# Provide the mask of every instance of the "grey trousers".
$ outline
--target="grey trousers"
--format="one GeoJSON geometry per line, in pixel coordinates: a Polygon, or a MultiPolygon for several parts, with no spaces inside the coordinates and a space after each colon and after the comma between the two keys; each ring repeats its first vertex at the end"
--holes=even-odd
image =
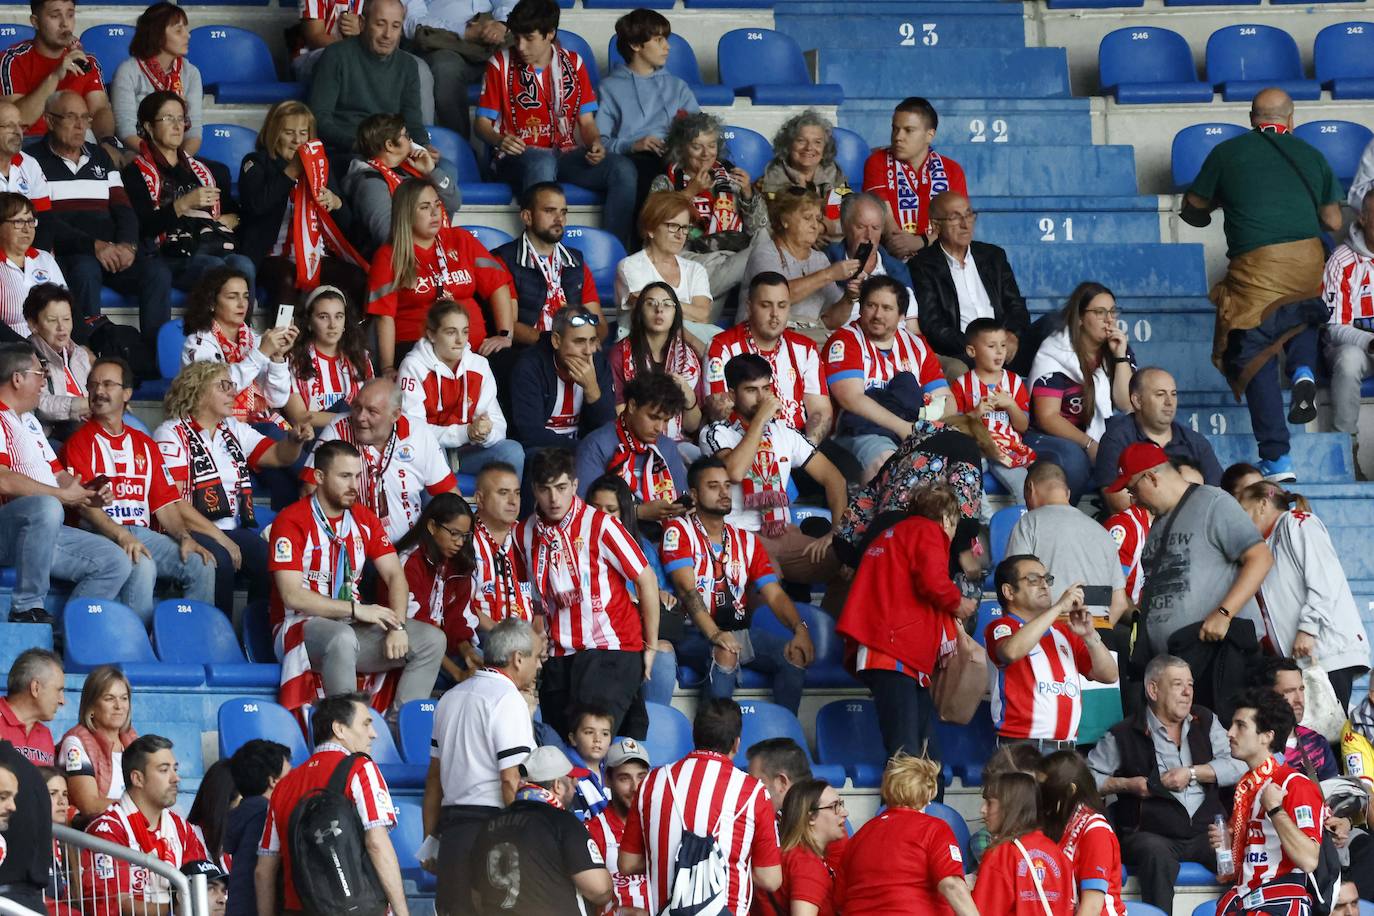
{"type": "Polygon", "coordinates": [[[377,625],[353,625],[345,621],[312,616],[305,624],[305,643],[312,669],[321,675],[326,696],[355,691],[357,674],[381,672],[403,667],[393,705],[397,707],[411,700],[430,697],[446,648],[445,634],[435,626],[411,619],[405,623],[410,649],[402,659],[387,659],[383,645],[387,634],[377,625]]]}
{"type": "Polygon", "coordinates": [[[1374,358],[1363,348],[1354,344],[1328,344],[1326,352],[1331,371],[1330,386],[1330,395],[1332,407],[1332,426],[1337,432],[1352,433],[1357,432],[1360,407],[1360,392],[1363,379],[1374,373],[1374,358]]]}

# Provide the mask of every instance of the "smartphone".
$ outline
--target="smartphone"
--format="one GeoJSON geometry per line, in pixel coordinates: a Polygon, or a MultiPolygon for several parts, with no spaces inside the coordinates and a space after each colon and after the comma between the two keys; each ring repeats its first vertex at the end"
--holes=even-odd
{"type": "Polygon", "coordinates": [[[872,242],[863,242],[859,247],[854,257],[859,262],[860,266],[850,278],[852,280],[857,278],[863,271],[867,263],[873,252],[874,247],[872,242]]]}
{"type": "Polygon", "coordinates": [[[294,313],[294,306],[289,304],[279,304],[275,325],[275,329],[281,329],[289,327],[292,325],[294,313]]]}
{"type": "Polygon", "coordinates": [[[683,494],[676,499],[675,503],[689,510],[694,509],[694,498],[689,494],[683,494]]]}
{"type": "Polygon", "coordinates": [[[1087,608],[1104,607],[1110,607],[1112,596],[1112,590],[1110,586],[1101,585],[1099,586],[1083,586],[1084,604],[1087,608]]]}
{"type": "Polygon", "coordinates": [[[104,475],[99,475],[84,485],[88,489],[93,490],[98,492],[110,483],[108,476],[104,475]]]}

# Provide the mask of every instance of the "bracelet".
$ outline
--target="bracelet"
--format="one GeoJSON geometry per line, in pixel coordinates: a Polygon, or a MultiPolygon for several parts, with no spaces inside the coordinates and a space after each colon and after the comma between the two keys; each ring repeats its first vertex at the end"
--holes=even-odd
{"type": "Polygon", "coordinates": [[[1225,617],[1229,619],[1231,617],[1231,613],[1228,609],[1223,606],[1218,606],[1217,610],[1225,617]]]}
{"type": "Polygon", "coordinates": [[[1267,814],[1271,820],[1279,814],[1285,814],[1286,812],[1282,804],[1281,804],[1267,810],[1267,814]]]}

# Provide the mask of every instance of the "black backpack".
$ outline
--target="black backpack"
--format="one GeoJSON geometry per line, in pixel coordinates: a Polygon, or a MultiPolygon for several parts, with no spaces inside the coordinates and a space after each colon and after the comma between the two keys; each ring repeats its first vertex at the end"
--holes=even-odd
{"type": "Polygon", "coordinates": [[[88,320],[88,345],[97,357],[116,357],[124,359],[131,367],[137,383],[161,378],[155,354],[144,341],[139,331],[132,326],[116,323],[103,316],[88,320]]]}
{"type": "Polygon", "coordinates": [[[371,759],[365,753],[348,755],[337,764],[326,786],[309,792],[291,813],[287,829],[292,881],[307,916],[381,916],[387,911],[388,901],[365,845],[364,830],[353,802],[345,795],[348,778],[355,761],[371,759]]]}

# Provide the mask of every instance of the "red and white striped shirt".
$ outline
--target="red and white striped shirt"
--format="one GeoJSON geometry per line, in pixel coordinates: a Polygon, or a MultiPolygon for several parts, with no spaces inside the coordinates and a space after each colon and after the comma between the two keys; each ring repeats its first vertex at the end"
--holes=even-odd
{"type": "Polygon", "coordinates": [[[1059,623],[1053,624],[1033,649],[1024,657],[1008,665],[1001,661],[1000,646],[1026,623],[1010,612],[986,625],[985,642],[989,657],[995,665],[991,695],[993,721],[999,735],[1008,738],[1070,740],[1076,738],[1082,711],[1080,672],[1091,671],[1092,660],[1082,639],[1059,623]]]}
{"type": "MultiPolygon", "coordinates": [[[[319,442],[341,440],[354,445],[363,457],[365,479],[359,495],[361,504],[384,521],[388,538],[398,540],[413,527],[421,512],[424,493],[434,495],[455,490],[457,484],[444,455],[426,425],[403,415],[397,418],[392,437],[381,448],[358,443],[349,417],[343,416],[320,432],[319,442]]],[[[301,479],[308,484],[316,484],[313,451],[301,472],[301,479]]]]}
{"type": "Polygon", "coordinates": [[[1370,321],[1374,319],[1374,259],[1359,253],[1348,244],[1341,244],[1329,258],[1324,269],[1322,295],[1330,311],[1329,323],[1333,325],[1354,325],[1371,331],[1370,321]]]}
{"type": "MultiPolygon", "coordinates": [[[[678,569],[692,568],[696,591],[709,611],[715,612],[716,564],[721,564],[724,581],[735,608],[743,612],[748,605],[746,590],[751,584],[756,590],[778,579],[769,557],[755,533],[724,524],[724,546],[706,540],[705,531],[695,520],[695,515],[668,520],[663,527],[662,545],[660,553],[665,574],[670,575],[678,569]],[[725,549],[729,554],[721,557],[725,549]]],[[[748,617],[738,620],[716,620],[718,625],[727,629],[738,629],[747,626],[748,617]]]]}
{"type": "Polygon", "coordinates": [[[178,500],[180,495],[163,463],[157,444],[147,434],[127,426],[120,436],[111,436],[96,420],[89,420],[69,437],[63,448],[62,462],[84,483],[102,475],[108,477],[113,491],[113,502],[103,510],[117,524],[151,528],[154,513],[178,500]]]}
{"type": "Polygon", "coordinates": [[[808,338],[792,330],[785,330],[772,351],[761,351],[746,320],[716,335],[710,342],[705,373],[708,394],[724,394],[726,389],[724,368],[732,357],[745,353],[760,355],[767,359],[772,369],[772,389],[783,405],[776,417],[798,431],[804,430],[806,421],[804,399],[806,395],[829,395],[828,384],[821,372],[820,359],[815,343],[808,338]]]}
{"type": "Polygon", "coordinates": [[[294,379],[295,389],[309,411],[318,412],[331,410],[339,401],[351,402],[363,383],[373,377],[373,369],[370,361],[365,360],[361,374],[342,353],[330,356],[319,353],[313,344],[309,344],[307,353],[314,370],[311,378],[301,378],[298,373],[294,379]]]}
{"type": "MultiPolygon", "coordinates": [[[[1262,788],[1252,794],[1245,853],[1236,864],[1241,871],[1236,887],[1242,893],[1259,889],[1262,885],[1281,876],[1302,871],[1299,865],[1289,858],[1282,846],[1279,835],[1262,805],[1262,788]]],[[[1280,763],[1269,778],[1286,792],[1281,804],[1291,821],[1316,844],[1320,844],[1326,818],[1329,814],[1318,786],[1305,775],[1280,763]]]]}
{"type": "Polygon", "coordinates": [[[37,285],[49,282],[65,287],[67,282],[53,255],[35,248],[26,250],[23,266],[12,263],[0,250],[0,320],[25,339],[30,336],[31,331],[23,314],[23,306],[29,292],[37,285]]]}
{"type": "MultiPolygon", "coordinates": [[[[19,416],[7,405],[0,401],[0,465],[48,486],[57,486],[56,474],[63,471],[63,467],[58,461],[38,420],[32,411],[19,416]]],[[[0,504],[8,501],[9,497],[2,497],[0,504]]]]}
{"type": "Polygon", "coordinates": [[[1126,908],[1122,898],[1122,875],[1120,845],[1112,826],[1103,815],[1080,803],[1065,828],[1060,841],[1060,847],[1073,872],[1076,901],[1087,890],[1101,891],[1104,895],[1103,908],[1098,916],[1126,916],[1126,908]]]}
{"type": "Polygon", "coordinates": [[[585,398],[584,387],[564,378],[561,372],[555,372],[556,385],[555,408],[545,424],[547,429],[560,435],[573,436],[578,432],[581,412],[585,398]]]}
{"type": "Polygon", "coordinates": [[[1139,602],[1144,580],[1141,571],[1141,561],[1143,550],[1153,519],[1148,511],[1141,506],[1133,503],[1124,510],[1108,518],[1104,524],[1117,546],[1120,564],[1125,578],[1125,587],[1132,602],[1139,602]]]}
{"type": "MultiPolygon", "coordinates": [[[[302,765],[290,771],[274,788],[258,850],[258,855],[277,855],[281,857],[280,872],[284,877],[284,905],[286,910],[301,910],[301,903],[291,879],[290,843],[285,839],[292,812],[314,790],[327,785],[336,766],[350,752],[338,743],[326,742],[317,747],[314,754],[302,765]]],[[[353,802],[364,831],[380,827],[391,829],[397,824],[397,814],[387,784],[375,763],[368,758],[353,763],[344,793],[353,802]]]]}
{"type": "MultiPolygon", "coordinates": [[[[951,387],[956,409],[959,413],[969,413],[985,398],[996,391],[1004,391],[1010,394],[1017,406],[1024,412],[1030,412],[1029,391],[1020,376],[1004,369],[1000,381],[993,385],[985,384],[972,370],[960,376],[951,387]]],[[[1008,412],[999,410],[987,413],[981,420],[988,429],[1019,438],[1019,434],[1012,426],[1008,412]]]]}
{"type": "Polygon", "coordinates": [[[857,324],[849,324],[834,332],[824,346],[825,373],[827,384],[833,386],[838,381],[851,378],[863,379],[865,390],[883,389],[898,372],[909,372],[917,378],[925,395],[948,385],[938,359],[923,338],[899,326],[888,348],[881,348],[865,334],[857,324]]]}
{"type": "Polygon", "coordinates": [[[507,533],[501,545],[496,544],[485,527],[479,523],[475,527],[472,540],[475,558],[475,566],[472,576],[473,585],[470,608],[474,614],[480,613],[488,617],[495,623],[512,616],[531,622],[534,614],[532,591],[524,559],[516,548],[514,528],[507,533]]]}
{"type": "Polygon", "coordinates": [[[507,423],[497,399],[497,386],[487,359],[469,348],[465,349],[455,368],[451,369],[437,358],[429,341],[422,338],[406,356],[399,367],[398,381],[402,394],[402,409],[408,415],[427,424],[440,446],[455,448],[470,445],[468,425],[479,416],[486,415],[491,422],[491,429],[481,445],[489,446],[506,439],[507,423]]]}
{"type": "Polygon", "coordinates": [[[653,769],[643,783],[633,805],[621,842],[621,850],[646,857],[651,912],[657,913],[667,905],[673,880],[675,859],[684,829],[699,835],[713,834],[728,865],[729,883],[726,901],[730,913],[748,913],[753,895],[752,867],[781,866],[776,816],[763,783],[736,768],[726,755],[697,749],[677,763],[653,769]]]}
{"type": "Polygon", "coordinates": [[[324,20],[326,32],[330,34],[338,34],[338,24],[341,14],[346,11],[361,15],[364,3],[360,0],[300,0],[300,19],[305,20],[324,20]]]}
{"type": "MultiPolygon", "coordinates": [[[[547,617],[552,655],[560,656],[588,649],[639,651],[643,649],[642,627],[637,607],[630,597],[626,583],[636,579],[649,564],[644,553],[617,518],[590,506],[578,499],[558,526],[572,546],[572,565],[577,597],[568,607],[559,607],[552,594],[542,594],[540,599],[547,617]]],[[[552,551],[537,544],[535,533],[541,522],[537,512],[526,518],[516,529],[516,541],[536,594],[543,590],[552,551]]]]}
{"type": "MultiPolygon", "coordinates": [[[[269,561],[268,572],[287,570],[301,573],[304,587],[327,598],[357,596],[365,562],[395,552],[378,518],[364,506],[356,504],[341,516],[326,520],[313,496],[290,505],[275,517],[271,528],[273,547],[269,561]]],[[[284,608],[280,594],[274,586],[271,597],[270,616],[274,627],[284,622],[288,625],[306,617],[293,609],[284,608]]]]}
{"type": "MultiPolygon", "coordinates": [[[[95,837],[137,851],[148,853],[177,868],[187,863],[208,858],[203,845],[187,822],[170,808],[164,809],[156,824],[149,824],[127,792],[87,826],[86,832],[95,837]]],[[[171,903],[171,887],[166,879],[144,868],[105,854],[82,849],[81,856],[85,912],[93,916],[120,916],[119,896],[124,894],[151,904],[171,903]]]]}
{"type": "Polygon", "coordinates": [[[647,879],[645,875],[628,875],[618,871],[618,853],[626,822],[616,811],[613,803],[605,807],[603,811],[586,823],[588,833],[600,852],[613,881],[613,897],[600,912],[605,916],[613,916],[622,906],[649,910],[647,879]]]}

